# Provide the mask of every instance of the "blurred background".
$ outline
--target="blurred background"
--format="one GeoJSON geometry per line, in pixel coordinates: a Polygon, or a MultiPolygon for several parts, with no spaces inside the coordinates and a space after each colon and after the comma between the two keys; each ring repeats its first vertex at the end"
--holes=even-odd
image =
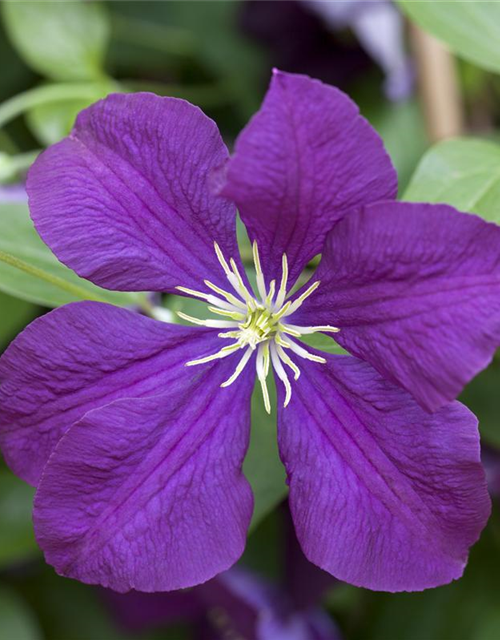
{"type": "MultiPolygon", "coordinates": [[[[229,147],[262,100],[273,67],[317,77],[346,91],[382,136],[400,176],[400,197],[410,200],[442,201],[500,223],[500,148],[497,144],[500,116],[500,4],[493,2],[437,2],[329,0],[242,0],[74,2],[0,2],[0,352],[34,318],[59,305],[98,294],[104,300],[134,309],[152,303],[145,294],[115,294],[95,288],[61,265],[39,239],[30,222],[23,184],[27,170],[40,150],[67,135],[78,111],[111,92],[149,91],[190,100],[216,120],[229,147]]],[[[244,468],[256,495],[256,508],[245,555],[235,568],[199,588],[168,594],[117,594],[58,577],[44,562],[33,538],[31,515],[33,489],[14,477],[0,460],[0,640],[216,640],[498,640],[500,636],[500,515],[496,503],[489,525],[473,551],[463,579],[451,585],[417,594],[374,593],[338,582],[307,562],[297,545],[286,504],[286,488],[275,445],[275,416],[268,417],[257,402],[254,410],[252,442],[244,468]]],[[[465,390],[462,400],[479,416],[483,442],[483,457],[494,503],[500,489],[500,360],[496,361],[465,390]]],[[[172,297],[152,301],[163,307],[166,318],[189,302],[172,297]]]]}

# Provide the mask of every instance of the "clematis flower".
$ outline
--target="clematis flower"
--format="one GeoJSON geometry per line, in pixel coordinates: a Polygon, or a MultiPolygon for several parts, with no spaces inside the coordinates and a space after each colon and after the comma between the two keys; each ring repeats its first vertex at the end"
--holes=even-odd
{"type": "Polygon", "coordinates": [[[231,566],[242,553],[252,510],[252,491],[241,470],[250,429],[250,397],[256,376],[268,407],[267,381],[272,369],[277,379],[279,448],[288,475],[290,508],[300,543],[308,559],[342,580],[377,590],[419,590],[449,582],[462,574],[468,553],[488,518],[490,505],[480,460],[476,418],[454,399],[465,383],[489,362],[500,338],[500,229],[476,216],[460,213],[446,205],[395,203],[396,175],[379,138],[346,95],[309,78],[276,72],[261,109],[241,134],[231,160],[214,123],[185,101],[146,94],[112,95],[81,112],[70,136],[42,153],[27,176],[31,213],[40,235],[63,262],[96,284],[113,289],[164,291],[206,300],[214,316],[190,327],[164,323],[106,304],[83,302],[64,306],[31,323],[0,359],[1,445],[11,470],[38,487],[33,511],[36,536],[46,558],[60,574],[117,590],[163,591],[199,584],[231,566]],[[235,240],[236,205],[253,243],[258,287],[253,292],[245,276],[235,240]],[[301,337],[317,330],[333,337],[353,356],[329,355],[301,345],[301,337]],[[293,287],[307,263],[321,251],[323,257],[312,279],[296,292],[293,287]]]}

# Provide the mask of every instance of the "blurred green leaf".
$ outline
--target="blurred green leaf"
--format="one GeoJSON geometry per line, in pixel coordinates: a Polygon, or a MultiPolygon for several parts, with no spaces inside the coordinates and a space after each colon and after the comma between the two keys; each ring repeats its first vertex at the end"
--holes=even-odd
{"type": "Polygon", "coordinates": [[[1,638],[7,640],[41,640],[42,637],[36,620],[32,612],[15,591],[3,586],[0,589],[0,630],[1,638]]]}
{"type": "Polygon", "coordinates": [[[89,96],[83,99],[78,97],[74,99],[57,101],[34,106],[26,112],[27,122],[32,132],[43,145],[48,146],[57,142],[69,134],[79,112],[110,93],[119,89],[117,85],[109,83],[100,83],[93,85],[89,85],[89,96]]]}
{"type": "Polygon", "coordinates": [[[84,80],[103,77],[102,67],[110,33],[110,28],[105,8],[102,3],[88,2],[44,2],[39,0],[32,2],[2,2],[2,14],[5,28],[11,40],[22,58],[34,69],[43,75],[58,80],[84,80]]]}
{"type": "Polygon", "coordinates": [[[422,28],[446,43],[455,53],[471,61],[480,66],[493,71],[500,72],[500,3],[477,0],[448,0],[444,1],[436,0],[396,0],[404,12],[422,28]]]}
{"type": "Polygon", "coordinates": [[[75,300],[90,299],[98,300],[124,306],[139,304],[142,298],[141,294],[116,292],[104,290],[81,278],[61,263],[57,259],[39,237],[32,224],[27,205],[23,203],[1,203],[0,208],[0,291],[28,301],[51,307],[55,307],[75,300]],[[20,268],[7,263],[9,255],[19,262],[20,268]]]}
{"type": "Polygon", "coordinates": [[[14,335],[24,328],[29,321],[34,318],[37,313],[37,309],[33,304],[17,298],[0,293],[0,352],[14,335]]]}
{"type": "Polygon", "coordinates": [[[288,490],[285,480],[285,471],[279,457],[277,442],[277,421],[275,384],[272,375],[269,375],[268,382],[272,411],[270,415],[265,411],[260,385],[256,383],[252,399],[252,426],[249,450],[245,459],[243,470],[252,487],[255,501],[253,517],[250,528],[251,532],[261,521],[268,514],[286,497],[288,490]]]}
{"type": "Polygon", "coordinates": [[[327,353],[338,355],[348,354],[348,352],[344,349],[329,335],[321,333],[315,333],[317,334],[305,335],[301,339],[304,343],[314,348],[327,353]]]}
{"type": "Polygon", "coordinates": [[[400,193],[404,190],[418,162],[429,145],[424,122],[420,107],[417,101],[409,101],[395,104],[385,102],[376,108],[364,109],[363,113],[381,136],[385,146],[397,171],[400,193]]]}
{"type": "Polygon", "coordinates": [[[0,529],[0,567],[5,568],[37,554],[38,550],[33,533],[32,516],[32,505],[34,493],[34,489],[5,469],[0,469],[0,511],[2,518],[0,529]]]}
{"type": "Polygon", "coordinates": [[[498,391],[500,388],[500,362],[495,358],[488,368],[480,373],[469,383],[460,396],[460,401],[467,405],[478,418],[482,441],[500,449],[500,426],[499,422],[500,410],[500,397],[498,391]]]}
{"type": "Polygon", "coordinates": [[[491,142],[477,139],[453,139],[438,143],[425,154],[416,170],[404,195],[404,199],[409,201],[444,202],[464,211],[476,213],[489,221],[500,222],[500,146],[491,142]]]}
{"type": "Polygon", "coordinates": [[[484,628],[486,621],[492,624],[498,620],[498,604],[500,599],[500,522],[498,510],[495,508],[489,523],[480,540],[471,551],[470,560],[462,578],[448,585],[418,593],[406,593],[388,594],[364,591],[363,606],[363,615],[359,617],[359,611],[352,612],[356,617],[357,632],[351,635],[352,640],[487,640],[499,637],[500,628],[496,626],[496,636],[483,635],[492,629],[484,628]]]}

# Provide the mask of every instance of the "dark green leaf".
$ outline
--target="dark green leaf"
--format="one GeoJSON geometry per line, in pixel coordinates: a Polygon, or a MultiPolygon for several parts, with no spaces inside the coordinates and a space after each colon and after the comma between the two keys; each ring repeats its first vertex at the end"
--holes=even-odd
{"type": "Polygon", "coordinates": [[[468,0],[448,0],[444,1],[436,0],[397,0],[404,12],[421,27],[447,44],[452,51],[478,65],[492,71],[500,72],[500,3],[494,1],[468,0]]]}
{"type": "Polygon", "coordinates": [[[7,640],[41,640],[42,636],[33,613],[15,591],[3,586],[0,589],[0,638],[7,640]]]}
{"type": "Polygon", "coordinates": [[[5,27],[14,45],[23,59],[35,70],[44,75],[57,80],[80,80],[95,79],[103,76],[102,65],[108,42],[110,30],[105,9],[102,4],[93,2],[44,2],[39,0],[32,2],[2,2],[2,14],[5,27]]]}
{"type": "Polygon", "coordinates": [[[36,555],[39,551],[34,538],[31,512],[34,493],[34,489],[5,469],[0,469],[0,511],[1,515],[0,538],[0,567],[4,568],[36,555]]]}
{"type": "Polygon", "coordinates": [[[491,142],[477,139],[453,139],[436,144],[425,154],[416,170],[404,195],[404,200],[422,202],[445,202],[463,211],[476,213],[489,221],[500,222],[500,146],[491,142]]]}
{"type": "Polygon", "coordinates": [[[124,306],[138,304],[141,299],[141,294],[113,292],[102,289],[79,277],[72,271],[59,262],[37,234],[30,219],[27,205],[23,203],[1,203],[0,208],[0,290],[15,297],[51,307],[55,307],[68,302],[84,299],[94,299],[124,306]],[[21,268],[9,263],[4,254],[12,257],[20,263],[21,268]],[[21,265],[27,265],[25,270],[21,265]]]}

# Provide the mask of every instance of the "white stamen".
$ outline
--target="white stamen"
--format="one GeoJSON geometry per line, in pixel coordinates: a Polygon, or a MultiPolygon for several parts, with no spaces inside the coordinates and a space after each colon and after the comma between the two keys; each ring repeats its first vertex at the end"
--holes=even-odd
{"type": "Polygon", "coordinates": [[[271,407],[269,393],[266,380],[269,370],[269,342],[260,344],[257,355],[256,366],[257,376],[261,386],[266,413],[271,414],[271,407]]]}
{"type": "Polygon", "coordinates": [[[298,326],[291,324],[287,324],[285,332],[298,337],[302,335],[312,334],[318,332],[325,332],[336,333],[340,331],[340,328],[328,325],[318,326],[298,326]]]}
{"type": "Polygon", "coordinates": [[[283,362],[293,371],[295,381],[299,378],[301,372],[299,368],[291,359],[280,344],[276,344],[276,350],[278,355],[283,362]]]}
{"type": "Polygon", "coordinates": [[[199,325],[214,328],[232,328],[238,326],[237,322],[229,321],[222,321],[210,319],[203,320],[188,315],[182,312],[176,311],[177,315],[188,322],[199,325]]]}
{"type": "Polygon", "coordinates": [[[291,352],[302,358],[319,363],[325,363],[326,359],[311,353],[291,339],[318,332],[335,333],[340,329],[331,325],[301,326],[286,323],[286,318],[295,312],[320,284],[317,280],[297,298],[286,302],[288,277],[288,262],[285,253],[282,258],[282,274],[280,286],[275,299],[276,281],[272,279],[267,289],[256,241],[252,248],[257,280],[258,297],[254,296],[245,283],[233,258],[226,260],[218,244],[214,243],[215,253],[236,296],[205,279],[205,285],[220,297],[184,287],[175,287],[181,292],[209,303],[208,311],[227,318],[227,320],[201,319],[177,311],[178,316],[194,324],[213,328],[230,329],[217,334],[220,339],[232,339],[232,343],[213,354],[187,362],[187,366],[200,365],[227,357],[243,349],[243,353],[232,375],[220,385],[224,388],[234,383],[248,364],[252,356],[256,352],[255,366],[262,393],[266,412],[271,413],[271,406],[267,380],[272,364],[277,376],[285,388],[284,407],[289,404],[292,394],[292,387],[285,366],[293,372],[295,381],[300,377],[300,369],[287,352],[291,352]]]}
{"type": "Polygon", "coordinates": [[[288,278],[288,264],[286,254],[283,254],[282,259],[282,277],[280,286],[275,304],[275,309],[280,309],[284,302],[286,295],[286,289],[288,278]]]}
{"type": "Polygon", "coordinates": [[[242,309],[247,310],[247,305],[243,301],[239,300],[233,295],[225,291],[219,287],[207,280],[204,280],[205,285],[218,293],[225,298],[225,299],[236,307],[242,309]]]}
{"type": "Polygon", "coordinates": [[[229,379],[224,382],[219,386],[223,387],[227,387],[231,385],[239,376],[245,367],[253,353],[253,350],[249,347],[245,352],[243,356],[237,366],[234,372],[229,379]]]}
{"type": "Polygon", "coordinates": [[[175,288],[180,291],[190,296],[197,298],[203,299],[210,304],[227,310],[234,311],[238,311],[238,307],[216,297],[210,294],[208,294],[180,286],[176,286],[175,288]]]}
{"type": "Polygon", "coordinates": [[[291,304],[287,312],[283,315],[290,315],[297,311],[304,301],[316,290],[320,284],[320,281],[316,281],[302,294],[295,300],[291,304]]]}
{"type": "Polygon", "coordinates": [[[291,341],[288,344],[288,348],[295,353],[301,357],[308,360],[321,363],[326,363],[326,359],[324,358],[310,353],[305,349],[295,343],[296,342],[291,341]]]}
{"type": "Polygon", "coordinates": [[[240,343],[235,343],[232,345],[226,346],[219,351],[203,358],[186,362],[186,366],[194,366],[207,363],[211,361],[224,358],[230,355],[236,351],[240,348],[240,343]]]}
{"type": "Polygon", "coordinates": [[[265,303],[267,297],[267,293],[263,274],[261,266],[260,259],[257,242],[254,240],[252,248],[255,268],[256,270],[256,278],[258,291],[262,302],[265,303]]]}
{"type": "Polygon", "coordinates": [[[284,408],[288,405],[290,401],[292,393],[291,385],[287,375],[282,365],[274,343],[271,343],[270,348],[271,358],[274,369],[278,377],[283,383],[285,387],[285,395],[284,408]]]}

